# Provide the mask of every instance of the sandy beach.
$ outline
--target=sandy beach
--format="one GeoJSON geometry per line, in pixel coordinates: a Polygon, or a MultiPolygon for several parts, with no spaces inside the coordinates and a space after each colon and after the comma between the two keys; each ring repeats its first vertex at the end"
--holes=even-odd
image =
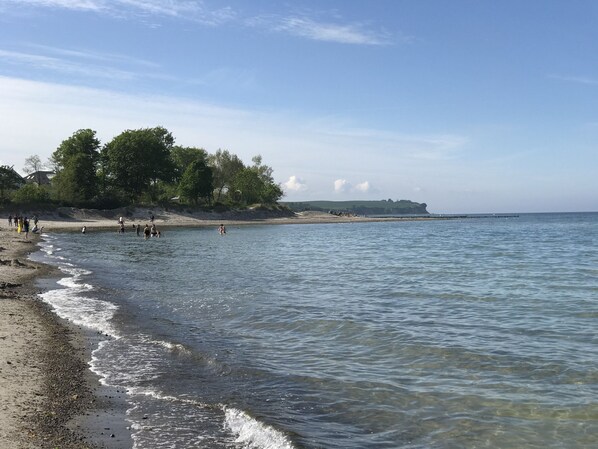
{"type": "MultiPolygon", "coordinates": [[[[17,233],[15,227],[10,227],[4,216],[0,225],[0,449],[43,448],[126,448],[132,445],[124,418],[124,404],[119,403],[118,392],[106,391],[87,368],[90,355],[89,335],[58,318],[37,296],[41,288],[37,279],[53,277],[53,268],[28,260],[28,254],[36,250],[40,235],[30,233],[29,238],[17,233]]],[[[396,220],[401,218],[370,218],[341,216],[311,212],[277,217],[267,213],[212,214],[208,213],[183,214],[157,210],[136,209],[131,211],[121,211],[126,224],[126,231],[131,232],[137,223],[143,228],[153,214],[157,229],[226,225],[336,223],[396,220]]],[[[119,210],[109,213],[79,210],[59,210],[52,213],[38,214],[43,232],[64,231],[80,232],[84,225],[87,232],[118,229],[119,210]]]]}

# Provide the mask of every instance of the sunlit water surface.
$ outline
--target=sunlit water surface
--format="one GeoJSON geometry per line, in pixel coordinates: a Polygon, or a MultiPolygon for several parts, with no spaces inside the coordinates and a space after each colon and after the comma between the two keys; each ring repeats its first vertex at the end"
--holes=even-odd
{"type": "Polygon", "coordinates": [[[598,442],[598,214],[521,215],[520,217],[324,225],[246,226],[228,228],[228,234],[220,237],[215,228],[167,230],[162,238],[146,240],[129,233],[48,234],[37,257],[60,267],[65,274],[56,289],[42,295],[63,317],[108,335],[94,352],[91,366],[107,383],[127,390],[135,448],[514,448],[590,448],[598,442]]]}

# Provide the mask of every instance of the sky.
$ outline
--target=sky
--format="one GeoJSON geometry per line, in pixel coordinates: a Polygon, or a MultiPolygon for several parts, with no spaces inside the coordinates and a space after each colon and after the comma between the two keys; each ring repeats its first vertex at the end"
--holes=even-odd
{"type": "Polygon", "coordinates": [[[226,148],[248,164],[259,153],[285,191],[283,201],[373,199],[404,199],[426,203],[431,213],[492,213],[598,211],[598,2],[593,0],[313,0],[0,0],[0,165],[10,165],[23,174],[26,158],[36,154],[45,162],[62,142],[79,129],[94,129],[103,145],[127,129],[163,126],[173,134],[178,145],[204,148],[210,153],[226,148]]]}

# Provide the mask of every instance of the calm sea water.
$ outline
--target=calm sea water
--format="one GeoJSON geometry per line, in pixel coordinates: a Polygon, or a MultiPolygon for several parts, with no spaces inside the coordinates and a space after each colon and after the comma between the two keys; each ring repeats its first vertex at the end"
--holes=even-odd
{"type": "Polygon", "coordinates": [[[62,316],[107,336],[93,353],[91,368],[102,376],[103,382],[126,390],[135,448],[568,448],[595,448],[598,437],[598,214],[547,214],[501,218],[321,225],[247,226],[228,228],[228,234],[220,237],[215,228],[167,230],[161,239],[144,240],[130,233],[47,234],[39,258],[59,266],[64,275],[56,289],[41,295],[62,316]]]}

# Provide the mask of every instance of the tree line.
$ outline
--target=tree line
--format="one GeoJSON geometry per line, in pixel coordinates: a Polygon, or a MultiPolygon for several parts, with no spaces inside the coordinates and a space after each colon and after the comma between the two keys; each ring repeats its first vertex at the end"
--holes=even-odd
{"type": "MultiPolygon", "coordinates": [[[[103,146],[92,129],[81,129],[63,141],[53,153],[48,163],[54,174],[48,186],[38,181],[25,184],[11,167],[0,166],[0,203],[53,203],[78,207],[111,208],[134,204],[172,204],[173,200],[189,205],[213,206],[218,205],[240,206],[258,203],[269,204],[276,202],[284,195],[280,185],[274,182],[272,168],[263,164],[261,156],[255,156],[252,160],[252,165],[245,165],[237,155],[221,149],[212,154],[200,148],[175,145],[175,139],[169,131],[162,127],[125,130],[103,146]]],[[[39,173],[44,167],[38,155],[26,159],[26,172],[39,173]]]]}

